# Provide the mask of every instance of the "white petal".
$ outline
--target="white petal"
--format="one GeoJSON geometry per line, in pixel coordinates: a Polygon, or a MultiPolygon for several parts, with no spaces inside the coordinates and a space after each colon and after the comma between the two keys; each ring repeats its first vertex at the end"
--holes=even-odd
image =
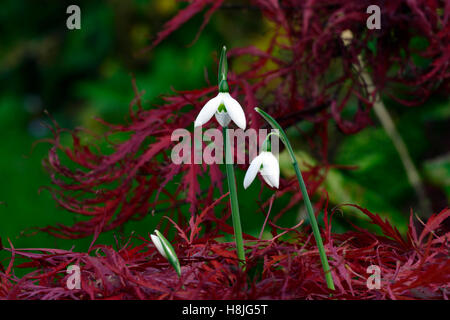
{"type": "Polygon", "coordinates": [[[228,93],[218,93],[223,95],[223,102],[228,113],[235,124],[242,129],[245,130],[246,126],[246,118],[243,110],[241,106],[238,101],[231,97],[232,96],[228,93]]]}
{"type": "Polygon", "coordinates": [[[261,172],[261,175],[263,179],[266,183],[268,185],[273,188],[274,187],[272,183],[268,177],[267,175],[263,175],[261,172]]]}
{"type": "Polygon", "coordinates": [[[199,113],[194,123],[194,127],[198,127],[201,126],[210,120],[217,110],[219,106],[222,102],[222,98],[219,93],[217,96],[209,100],[204,106],[199,113]]]}
{"type": "Polygon", "coordinates": [[[231,119],[228,113],[226,112],[216,112],[215,115],[215,117],[219,124],[223,127],[228,126],[229,122],[230,124],[231,119]]]}
{"type": "Polygon", "coordinates": [[[279,187],[279,182],[280,170],[278,161],[276,157],[270,152],[262,152],[260,155],[262,159],[262,166],[263,166],[260,172],[266,182],[269,186],[277,188],[279,187]]]}
{"type": "Polygon", "coordinates": [[[151,234],[151,239],[159,253],[164,257],[167,259],[167,256],[163,247],[160,238],[155,235],[151,234]]]}
{"type": "Polygon", "coordinates": [[[250,184],[252,183],[260,169],[262,163],[262,159],[260,155],[259,155],[253,159],[245,175],[243,184],[245,189],[247,189],[250,184]]]}

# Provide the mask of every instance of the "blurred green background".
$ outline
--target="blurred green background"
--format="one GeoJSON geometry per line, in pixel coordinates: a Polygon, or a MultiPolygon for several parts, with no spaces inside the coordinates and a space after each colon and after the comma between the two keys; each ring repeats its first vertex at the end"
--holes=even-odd
{"type": "MultiPolygon", "coordinates": [[[[145,90],[144,100],[146,108],[158,101],[159,95],[171,92],[172,88],[181,90],[206,87],[205,72],[207,70],[211,80],[215,80],[215,66],[213,57],[222,44],[232,47],[251,45],[265,48],[271,28],[257,11],[221,9],[216,13],[197,41],[190,46],[202,21],[202,14],[195,17],[149,53],[138,54],[182,5],[173,0],[155,1],[134,0],[130,1],[76,1],[81,9],[81,30],[67,30],[66,25],[66,8],[73,2],[55,1],[29,1],[3,0],[0,15],[1,40],[0,45],[0,144],[1,148],[0,170],[0,236],[5,246],[9,237],[16,247],[48,247],[69,248],[75,243],[77,250],[83,250],[92,239],[69,241],[57,239],[42,233],[32,235],[30,228],[58,224],[72,224],[76,216],[58,207],[47,190],[37,193],[40,187],[49,185],[49,179],[41,164],[48,151],[49,145],[42,142],[32,149],[33,143],[51,134],[41,123],[49,121],[43,110],[48,111],[62,127],[73,128],[80,126],[100,134],[104,128],[93,119],[98,116],[115,123],[123,122],[128,113],[129,104],[134,96],[131,80],[134,74],[139,90],[145,90]]],[[[344,136],[331,125],[330,136],[330,162],[345,165],[356,165],[359,169],[347,171],[332,168],[325,183],[332,206],[343,203],[355,203],[388,217],[404,232],[411,208],[418,206],[416,196],[408,181],[399,158],[388,137],[374,117],[374,125],[353,136],[344,136]]],[[[444,97],[434,96],[423,106],[416,108],[403,107],[389,100],[384,101],[391,113],[425,182],[427,193],[435,211],[447,207],[450,196],[450,104],[444,97]]],[[[246,232],[258,235],[264,216],[255,213],[258,209],[256,203],[249,201],[241,204],[244,216],[243,228],[246,232]]],[[[128,223],[123,230],[106,233],[98,240],[103,243],[112,243],[114,234],[119,232],[127,235],[133,230],[142,235],[153,229],[157,219],[149,217],[141,221],[128,223]]],[[[314,164],[314,158],[295,130],[290,130],[301,159],[314,164]]],[[[290,226],[305,213],[297,206],[280,224],[290,226]]],[[[259,198],[260,184],[254,183],[247,191],[239,190],[245,197],[259,198]]],[[[364,225],[356,211],[344,207],[343,212],[354,221],[364,225]]],[[[333,229],[338,232],[345,231],[348,226],[344,219],[338,218],[333,229]]],[[[289,199],[276,199],[272,213],[285,206],[289,199]]],[[[282,175],[292,174],[282,154],[282,175]]],[[[262,197],[267,200],[273,192],[265,188],[262,197]]],[[[242,179],[244,173],[239,171],[237,179],[242,179]]],[[[308,124],[302,124],[304,130],[308,130],[308,124]]]]}

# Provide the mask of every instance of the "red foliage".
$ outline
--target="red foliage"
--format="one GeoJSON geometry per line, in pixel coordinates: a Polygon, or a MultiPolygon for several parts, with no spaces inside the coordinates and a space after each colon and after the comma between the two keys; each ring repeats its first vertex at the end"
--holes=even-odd
{"type": "MultiPolygon", "coordinates": [[[[327,127],[329,119],[333,119],[344,133],[354,133],[370,124],[369,112],[371,105],[365,88],[352,68],[358,61],[358,55],[363,57],[375,84],[376,89],[392,96],[390,88],[393,83],[403,83],[419,103],[440,85],[448,89],[450,47],[448,17],[450,10],[443,10],[443,14],[436,13],[444,8],[444,1],[348,1],[344,0],[318,1],[277,1],[255,0],[250,3],[259,9],[265,17],[275,25],[276,30],[266,51],[251,47],[232,49],[229,57],[250,56],[253,60],[241,74],[230,73],[229,77],[232,94],[241,101],[247,116],[249,127],[257,129],[265,125],[252,108],[261,106],[286,128],[304,119],[314,123],[316,139],[311,139],[319,157],[319,165],[304,173],[310,193],[314,193],[324,177],[322,168],[328,166],[327,151],[327,127]],[[378,3],[382,8],[382,30],[366,30],[366,7],[378,3]],[[357,99],[357,112],[348,120],[343,114],[350,98],[357,99]],[[342,30],[351,29],[355,38],[350,46],[344,46],[340,37],[342,30]],[[429,46],[420,52],[410,46],[412,38],[425,38],[429,46]],[[420,55],[431,61],[428,67],[418,67],[413,62],[414,55],[420,55]]],[[[129,140],[117,144],[110,142],[112,153],[106,154],[97,150],[98,146],[83,144],[78,131],[72,133],[74,147],[68,148],[60,144],[61,129],[55,124],[51,150],[45,163],[54,185],[51,191],[56,201],[67,210],[87,218],[70,226],[49,226],[44,230],[58,237],[79,238],[113,229],[131,219],[138,219],[163,206],[168,216],[178,215],[182,224],[181,206],[189,203],[192,214],[212,203],[214,187],[222,185],[223,176],[218,165],[175,165],[170,160],[170,150],[177,142],[170,141],[171,132],[178,128],[190,128],[195,116],[208,98],[216,91],[216,87],[180,92],[164,98],[166,103],[145,111],[141,105],[141,94],[134,83],[136,98],[130,103],[130,122],[123,125],[104,124],[109,128],[108,134],[125,133],[129,135],[129,140]],[[199,178],[209,179],[209,189],[200,190],[199,178]],[[69,158],[69,164],[65,164],[62,153],[69,158]],[[160,200],[161,193],[166,196],[166,200],[160,200]],[[132,109],[137,104],[137,112],[132,109]]],[[[153,43],[157,44],[188,20],[207,7],[203,28],[215,10],[219,9],[223,1],[194,0],[166,24],[153,43]]],[[[282,181],[279,194],[294,193],[289,208],[302,199],[294,181],[282,181]]]]}
{"type": "MultiPolygon", "coordinates": [[[[235,255],[234,244],[217,242],[208,232],[201,236],[199,226],[207,216],[209,207],[183,228],[177,226],[179,233],[173,242],[182,267],[181,280],[165,259],[161,257],[148,239],[141,238],[142,244],[134,246],[129,242],[116,251],[110,246],[96,245],[90,254],[54,249],[6,249],[12,253],[8,267],[0,270],[0,298],[7,299],[328,299],[330,293],[324,280],[317,248],[309,230],[297,231],[290,229],[277,234],[272,240],[247,241],[248,264],[245,272],[240,271],[235,255]],[[66,267],[73,264],[79,265],[81,270],[81,289],[68,290],[66,286],[67,277],[66,267]],[[30,267],[35,269],[20,279],[14,275],[13,270],[30,267]],[[280,236],[289,231],[295,235],[287,242],[280,240],[280,236]],[[19,263],[15,261],[20,257],[25,262],[19,263]]],[[[331,234],[331,221],[326,221],[324,235],[326,249],[336,287],[332,299],[447,299],[450,280],[449,248],[450,232],[441,228],[442,222],[450,216],[450,209],[445,210],[431,218],[419,236],[411,223],[407,239],[403,239],[392,226],[377,215],[361,209],[385,234],[380,236],[364,230],[350,231],[344,234],[331,234]],[[378,265],[381,271],[381,288],[369,290],[366,285],[369,275],[366,270],[369,265],[378,265]]],[[[215,201],[212,207],[224,198],[215,201]]]]}
{"type": "MultiPolygon", "coordinates": [[[[84,143],[79,130],[72,132],[73,147],[63,146],[60,141],[63,130],[54,122],[52,145],[45,163],[54,186],[50,190],[57,203],[69,211],[87,218],[70,226],[50,226],[43,229],[56,237],[79,238],[111,230],[132,219],[140,219],[156,209],[164,211],[179,233],[173,242],[182,266],[181,281],[146,238],[140,238],[142,244],[134,246],[129,243],[115,250],[109,246],[96,245],[87,253],[53,249],[15,249],[10,245],[11,258],[6,268],[0,264],[0,298],[12,299],[325,299],[329,297],[315,243],[309,230],[283,229],[275,225],[276,219],[302,200],[295,180],[281,181],[278,196],[292,194],[289,205],[268,222],[275,238],[267,242],[246,235],[249,265],[245,272],[239,271],[233,243],[218,242],[219,232],[234,233],[226,221],[230,210],[223,210],[219,219],[213,211],[228,194],[214,201],[214,191],[222,188],[222,174],[218,165],[174,165],[170,159],[171,135],[176,128],[190,128],[198,111],[218,88],[212,87],[197,90],[176,92],[171,96],[164,97],[165,103],[148,110],[141,108],[141,94],[133,81],[136,98],[130,103],[130,121],[122,126],[103,122],[108,128],[107,138],[118,133],[126,134],[130,137],[122,143],[108,142],[113,153],[104,153],[95,145],[84,143]],[[66,267],[71,264],[79,264],[82,271],[82,290],[66,290],[66,267]],[[16,277],[15,270],[30,267],[34,270],[21,278],[16,277]],[[191,215],[188,219],[182,213],[184,204],[189,204],[191,215]],[[205,179],[209,187],[201,191],[199,179],[205,179]],[[280,236],[288,232],[292,235],[289,241],[282,241],[280,236]]],[[[310,193],[314,193],[322,182],[328,166],[327,147],[327,125],[332,118],[343,133],[355,133],[369,124],[370,98],[365,87],[353,69],[362,57],[374,82],[376,93],[382,92],[407,105],[421,103],[435,89],[448,90],[450,48],[449,43],[449,1],[427,0],[391,1],[301,0],[254,0],[249,3],[259,9],[276,28],[267,51],[252,47],[231,49],[229,57],[249,56],[252,60],[244,72],[228,74],[231,93],[242,102],[248,121],[248,127],[257,129],[265,125],[252,109],[260,105],[286,129],[302,120],[313,122],[315,129],[312,134],[320,139],[308,139],[319,156],[319,164],[303,173],[310,193]],[[366,7],[377,3],[382,9],[382,29],[370,31],[366,27],[366,7]],[[426,39],[428,47],[420,52],[410,44],[417,36],[426,39]],[[351,45],[344,46],[340,37],[343,30],[352,30],[354,37],[351,45]],[[349,119],[345,114],[352,98],[356,101],[357,109],[349,119]],[[419,55],[429,60],[428,67],[418,66],[413,61],[419,55]],[[402,84],[402,96],[392,90],[394,85],[402,84]],[[404,96],[414,97],[405,101],[404,96]]],[[[406,239],[388,222],[362,208],[356,206],[382,229],[383,237],[361,229],[343,234],[333,234],[326,209],[324,239],[337,289],[333,296],[337,299],[446,299],[450,279],[449,232],[438,229],[450,214],[448,209],[430,218],[419,236],[412,222],[406,239]],[[380,266],[383,280],[381,290],[368,290],[366,268],[372,264],[380,266]]],[[[213,14],[225,1],[193,0],[166,24],[153,43],[157,44],[196,14],[208,7],[200,32],[213,14]]],[[[271,206],[273,198],[264,204],[271,206]]]]}

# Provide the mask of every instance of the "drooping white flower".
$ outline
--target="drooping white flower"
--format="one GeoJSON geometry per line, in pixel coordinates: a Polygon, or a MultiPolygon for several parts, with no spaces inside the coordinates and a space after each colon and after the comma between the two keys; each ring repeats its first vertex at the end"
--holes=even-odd
{"type": "Polygon", "coordinates": [[[279,186],[279,182],[280,170],[278,161],[276,157],[272,153],[267,151],[263,151],[256,157],[252,161],[245,175],[244,180],[244,188],[247,189],[249,185],[253,182],[258,172],[260,173],[266,183],[271,187],[278,188],[279,186]]]}
{"type": "Polygon", "coordinates": [[[219,92],[217,96],[209,100],[203,107],[195,120],[194,127],[198,127],[203,125],[211,119],[214,114],[216,119],[221,126],[227,126],[231,120],[239,127],[245,131],[246,125],[246,118],[243,110],[239,102],[232,98],[228,92],[219,92]]]}

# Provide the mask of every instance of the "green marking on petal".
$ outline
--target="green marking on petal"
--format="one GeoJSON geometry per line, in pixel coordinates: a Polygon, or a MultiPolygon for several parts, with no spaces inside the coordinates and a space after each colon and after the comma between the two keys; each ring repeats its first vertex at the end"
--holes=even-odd
{"type": "Polygon", "coordinates": [[[225,105],[222,103],[218,108],[218,110],[216,111],[221,112],[227,112],[225,105]]]}

